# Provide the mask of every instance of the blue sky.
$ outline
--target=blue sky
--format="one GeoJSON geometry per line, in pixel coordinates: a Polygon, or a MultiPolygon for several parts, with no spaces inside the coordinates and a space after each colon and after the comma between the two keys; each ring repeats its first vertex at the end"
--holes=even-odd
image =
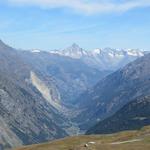
{"type": "Polygon", "coordinates": [[[75,42],[84,48],[90,50],[90,49],[107,47],[120,48],[138,48],[148,50],[150,50],[150,0],[83,0],[64,0],[60,1],[52,0],[0,0],[0,37],[3,41],[16,48],[28,49],[37,48],[45,50],[65,48],[75,42]]]}

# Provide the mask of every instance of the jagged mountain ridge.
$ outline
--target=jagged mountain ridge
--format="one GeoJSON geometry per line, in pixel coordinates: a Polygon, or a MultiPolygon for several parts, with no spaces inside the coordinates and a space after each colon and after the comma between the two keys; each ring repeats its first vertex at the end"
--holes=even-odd
{"type": "Polygon", "coordinates": [[[50,51],[50,53],[57,54],[61,56],[64,56],[76,59],[81,60],[85,63],[91,66],[100,70],[116,70],[123,67],[124,66],[130,62],[133,61],[138,58],[145,55],[146,54],[150,52],[142,50],[136,49],[116,49],[108,48],[100,49],[100,48],[89,51],[87,51],[81,48],[76,44],[73,44],[73,45],[63,50],[58,50],[50,51]]]}
{"type": "Polygon", "coordinates": [[[100,81],[95,87],[90,89],[79,97],[77,101],[77,105],[82,109],[82,113],[76,118],[81,124],[80,128],[86,129],[89,127],[91,127],[98,122],[108,117],[117,111],[126,104],[131,101],[140,96],[145,95],[149,95],[150,93],[150,78],[149,80],[150,72],[150,65],[149,67],[150,61],[150,54],[148,54],[143,57],[142,57],[131,63],[130,63],[123,68],[109,75],[105,78],[100,81]]]}
{"type": "Polygon", "coordinates": [[[141,128],[144,126],[150,125],[150,97],[148,96],[143,96],[145,97],[140,97],[127,104],[122,108],[118,111],[112,116],[100,122],[90,129],[88,130],[86,134],[108,134],[121,131],[130,130],[136,130],[141,128]]]}

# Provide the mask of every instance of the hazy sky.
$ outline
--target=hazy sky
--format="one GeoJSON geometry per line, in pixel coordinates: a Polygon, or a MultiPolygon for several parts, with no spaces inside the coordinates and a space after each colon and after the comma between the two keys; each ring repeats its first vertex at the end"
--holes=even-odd
{"type": "Polygon", "coordinates": [[[150,50],[150,0],[0,0],[0,38],[5,42],[16,48],[30,49],[31,48],[37,48],[45,50],[64,48],[75,42],[85,49],[91,49],[104,47],[123,48],[138,48],[148,50],[150,50]]]}

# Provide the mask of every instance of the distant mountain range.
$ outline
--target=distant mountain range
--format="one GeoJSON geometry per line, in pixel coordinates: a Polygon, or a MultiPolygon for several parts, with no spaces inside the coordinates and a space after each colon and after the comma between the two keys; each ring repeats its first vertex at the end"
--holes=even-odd
{"type": "MultiPolygon", "coordinates": [[[[89,51],[85,50],[81,48],[76,44],[73,44],[73,45],[63,50],[58,50],[50,51],[50,53],[57,54],[61,56],[64,56],[80,60],[89,65],[100,70],[113,70],[113,71],[123,67],[124,66],[130,62],[150,52],[142,50],[136,49],[111,49],[113,48],[96,49],[89,51]]],[[[33,51],[36,52],[38,51],[33,51]]]]}

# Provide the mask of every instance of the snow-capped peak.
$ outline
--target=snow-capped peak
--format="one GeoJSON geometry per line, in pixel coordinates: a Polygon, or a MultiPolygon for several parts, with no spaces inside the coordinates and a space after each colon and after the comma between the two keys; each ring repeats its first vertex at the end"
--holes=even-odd
{"type": "MultiPolygon", "coordinates": [[[[100,57],[101,56],[105,56],[108,55],[106,56],[116,57],[114,56],[120,57],[118,56],[122,57],[126,55],[135,57],[139,57],[144,56],[145,52],[145,51],[137,49],[118,49],[106,48],[102,49],[98,48],[90,51],[87,51],[78,46],[75,42],[74,44],[73,44],[69,47],[63,50],[58,50],[50,51],[50,53],[58,54],[61,55],[70,57],[78,59],[82,57],[88,56],[89,57],[96,56],[100,57]]],[[[35,52],[37,51],[36,49],[35,52]]]]}
{"type": "Polygon", "coordinates": [[[75,44],[73,44],[69,47],[62,51],[66,53],[67,53],[67,52],[72,54],[75,53],[82,53],[83,49],[78,46],[78,45],[74,43],[75,44]]]}
{"type": "Polygon", "coordinates": [[[124,50],[126,51],[128,55],[133,56],[144,56],[144,51],[143,50],[133,49],[128,49],[124,50]]]}
{"type": "Polygon", "coordinates": [[[50,53],[51,53],[55,54],[53,53],[57,54],[69,57],[73,58],[78,59],[85,55],[87,55],[87,51],[86,51],[81,48],[76,44],[75,43],[73,44],[69,47],[63,50],[50,51],[50,53]]]}
{"type": "Polygon", "coordinates": [[[101,54],[101,52],[102,50],[98,48],[96,50],[95,48],[92,52],[92,53],[98,55],[96,54],[101,54]]]}
{"type": "Polygon", "coordinates": [[[76,44],[74,43],[69,47],[63,50],[57,50],[51,51],[49,52],[55,54],[65,56],[76,59],[80,59],[86,63],[87,64],[93,67],[94,66],[96,66],[101,69],[110,70],[108,69],[113,70],[114,68],[114,70],[124,66],[125,65],[131,61],[132,61],[138,58],[139,57],[143,56],[148,53],[150,52],[142,50],[136,49],[121,49],[103,48],[104,49],[99,48],[89,51],[87,51],[83,49],[76,44]]]}
{"type": "Polygon", "coordinates": [[[40,53],[42,51],[38,49],[32,49],[31,52],[34,53],[40,53]]]}
{"type": "Polygon", "coordinates": [[[82,49],[79,47],[80,46],[75,43],[73,43],[70,48],[75,49],[82,49]]]}

